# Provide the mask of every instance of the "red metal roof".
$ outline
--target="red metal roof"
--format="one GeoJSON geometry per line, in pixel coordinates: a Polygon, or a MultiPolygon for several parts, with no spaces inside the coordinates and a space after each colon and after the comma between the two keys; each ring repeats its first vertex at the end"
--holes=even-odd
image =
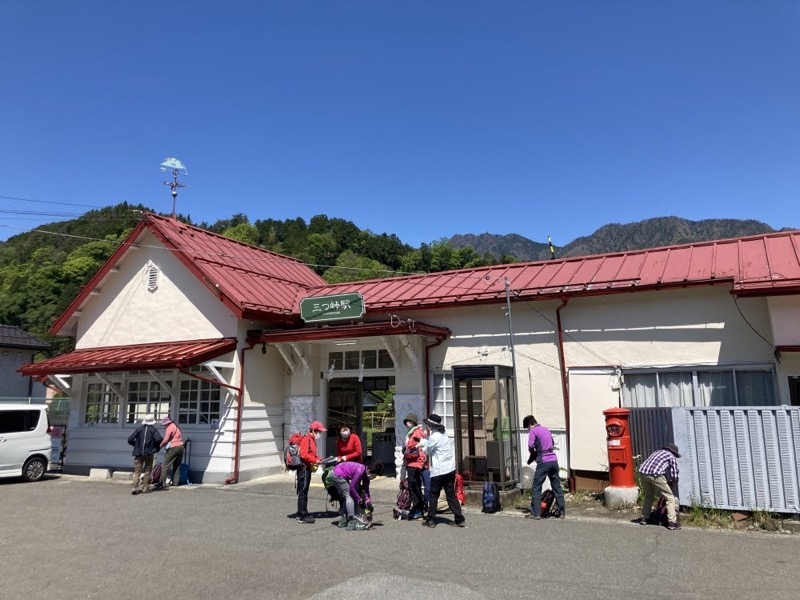
{"type": "Polygon", "coordinates": [[[363,323],[351,325],[328,326],[290,330],[268,331],[259,336],[247,337],[250,345],[305,341],[312,341],[395,335],[420,335],[442,339],[450,336],[450,329],[443,327],[435,326],[420,322],[411,322],[407,321],[399,322],[383,321],[385,322],[363,323]]]}
{"type": "Polygon", "coordinates": [[[146,369],[172,369],[186,368],[197,365],[236,349],[237,342],[235,338],[212,339],[102,347],[79,349],[41,362],[25,364],[17,370],[25,376],[41,376],[61,374],[124,371],[146,369]]]}
{"type": "Polygon", "coordinates": [[[91,291],[97,287],[114,266],[120,262],[146,229],[151,230],[196,277],[214,291],[236,316],[296,323],[298,307],[296,300],[297,294],[308,287],[323,285],[325,281],[299,260],[281,255],[185,224],[173,219],[148,213],[53,325],[50,333],[58,334],[88,298],[91,291]]]}
{"type": "Polygon", "coordinates": [[[315,287],[301,292],[298,299],[357,291],[364,296],[367,312],[403,308],[427,308],[503,301],[505,297],[505,277],[509,280],[512,299],[543,299],[705,285],[726,284],[737,294],[762,295],[800,293],[800,230],[749,237],[600,255],[488,267],[315,287]]]}

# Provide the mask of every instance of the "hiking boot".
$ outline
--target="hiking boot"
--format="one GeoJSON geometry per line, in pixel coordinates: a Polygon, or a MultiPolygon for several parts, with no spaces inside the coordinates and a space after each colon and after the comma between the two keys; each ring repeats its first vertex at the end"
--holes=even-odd
{"type": "Polygon", "coordinates": [[[562,510],[557,513],[556,518],[561,519],[565,519],[566,517],[565,511],[563,510],[562,510]]]}
{"type": "Polygon", "coordinates": [[[667,527],[668,530],[680,530],[681,528],[680,524],[677,522],[668,522],[667,527]]]}
{"type": "Polygon", "coordinates": [[[338,528],[343,528],[347,527],[348,523],[348,519],[347,516],[342,516],[337,523],[338,528]]]}
{"type": "Polygon", "coordinates": [[[434,528],[436,527],[436,523],[434,521],[426,519],[427,520],[423,520],[422,525],[423,527],[434,528]]]}
{"type": "Polygon", "coordinates": [[[454,521],[449,523],[450,526],[461,528],[465,528],[465,521],[463,520],[461,521],[454,521]]]}
{"type": "Polygon", "coordinates": [[[649,519],[644,518],[646,517],[642,517],[638,519],[633,521],[635,523],[641,525],[648,525],[649,523],[649,519]]]}
{"type": "Polygon", "coordinates": [[[423,516],[421,512],[416,512],[409,514],[407,518],[410,521],[417,520],[421,518],[423,516]]]}
{"type": "Polygon", "coordinates": [[[525,515],[524,518],[528,519],[537,520],[541,520],[541,516],[537,516],[532,513],[529,513],[525,515]]]}
{"type": "Polygon", "coordinates": [[[307,515],[308,516],[302,517],[297,517],[296,519],[298,523],[307,524],[311,524],[315,523],[315,519],[314,518],[307,515]]]}
{"type": "Polygon", "coordinates": [[[351,522],[352,524],[352,529],[349,523],[347,529],[348,530],[361,531],[366,530],[370,528],[372,524],[369,522],[364,522],[357,518],[353,518],[351,522]]]}
{"type": "Polygon", "coordinates": [[[141,490],[137,489],[133,489],[131,493],[133,495],[137,495],[141,493],[141,490]]]}

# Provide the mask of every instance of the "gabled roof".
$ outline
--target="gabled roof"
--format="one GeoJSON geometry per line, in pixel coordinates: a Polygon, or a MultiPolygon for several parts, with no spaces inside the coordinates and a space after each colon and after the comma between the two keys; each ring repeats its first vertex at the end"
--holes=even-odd
{"type": "Polygon", "coordinates": [[[367,311],[437,307],[497,302],[505,300],[505,279],[508,279],[512,299],[546,299],[705,285],[726,284],[738,295],[771,295],[800,293],[800,230],[764,235],[592,256],[494,266],[323,286],[303,291],[298,299],[359,291],[363,296],[367,311]]]}
{"type": "Polygon", "coordinates": [[[175,219],[146,213],[131,233],[49,330],[54,334],[58,334],[87,300],[92,290],[99,286],[112,269],[137,242],[145,230],[149,230],[202,282],[217,294],[236,317],[291,322],[297,321],[297,295],[308,287],[323,285],[325,281],[299,260],[281,255],[185,224],[175,219]]]}
{"type": "Polygon", "coordinates": [[[35,350],[43,350],[49,348],[50,346],[18,327],[9,325],[0,325],[0,347],[28,349],[35,350]]]}
{"type": "Polygon", "coordinates": [[[43,361],[22,366],[17,370],[25,376],[45,376],[49,375],[157,369],[179,369],[194,366],[235,350],[237,343],[235,338],[212,339],[102,347],[80,349],[43,361]]]}

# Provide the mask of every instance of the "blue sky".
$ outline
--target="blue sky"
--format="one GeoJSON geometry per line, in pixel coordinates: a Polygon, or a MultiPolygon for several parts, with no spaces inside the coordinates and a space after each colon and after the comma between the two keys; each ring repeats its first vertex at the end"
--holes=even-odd
{"type": "MultiPolygon", "coordinates": [[[[343,218],[378,233],[393,233],[414,246],[458,233],[514,233],[562,245],[601,226],[669,215],[687,218],[754,218],[776,227],[800,227],[800,3],[795,0],[644,2],[640,0],[485,2],[458,1],[157,2],[18,2],[0,3],[0,196],[103,206],[127,200],[169,212],[172,202],[158,166],[165,155],[178,157],[189,167],[188,188],[179,195],[178,210],[208,223],[241,211],[252,219],[309,217],[320,214],[343,218]]],[[[0,212],[0,240],[56,219],[0,212]]],[[[85,208],[0,200],[5,211],[32,210],[81,214],[85,208]]]]}

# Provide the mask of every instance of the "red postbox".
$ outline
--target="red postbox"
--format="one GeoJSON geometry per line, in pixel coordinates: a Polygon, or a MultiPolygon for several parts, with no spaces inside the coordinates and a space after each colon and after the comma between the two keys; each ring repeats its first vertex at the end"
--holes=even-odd
{"type": "Polygon", "coordinates": [[[610,482],[610,486],[636,488],[634,469],[633,452],[629,429],[629,420],[630,410],[623,408],[614,408],[603,411],[607,435],[607,446],[610,482]]]}

